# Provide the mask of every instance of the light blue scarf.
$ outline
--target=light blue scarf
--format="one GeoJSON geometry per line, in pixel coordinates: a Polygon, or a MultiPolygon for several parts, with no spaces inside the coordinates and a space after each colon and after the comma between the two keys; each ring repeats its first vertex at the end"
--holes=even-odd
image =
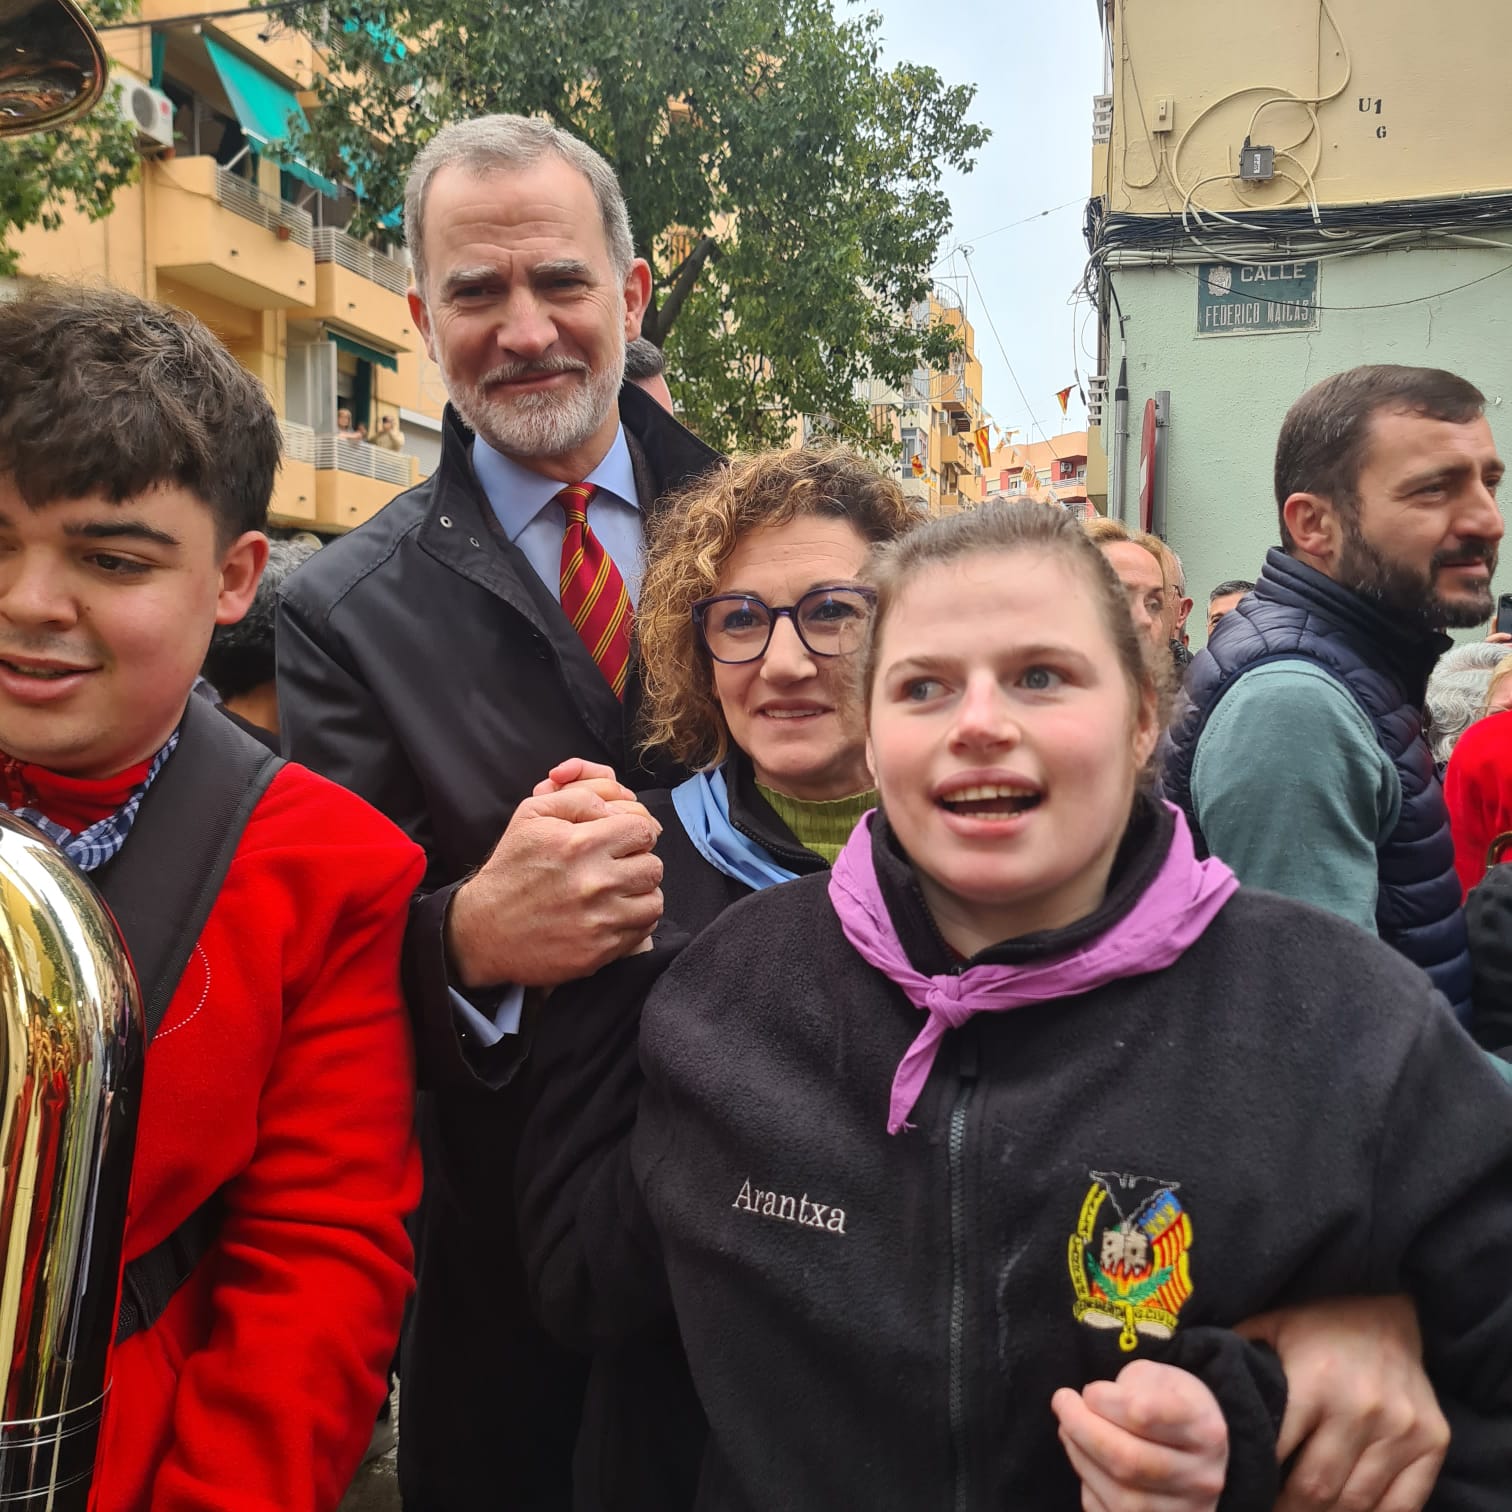
{"type": "Polygon", "coordinates": [[[719,770],[697,774],[671,790],[675,811],[696,850],[717,870],[756,891],[794,878],[797,874],[781,865],[764,848],[734,827],[729,815],[729,795],[723,772],[719,770]]]}

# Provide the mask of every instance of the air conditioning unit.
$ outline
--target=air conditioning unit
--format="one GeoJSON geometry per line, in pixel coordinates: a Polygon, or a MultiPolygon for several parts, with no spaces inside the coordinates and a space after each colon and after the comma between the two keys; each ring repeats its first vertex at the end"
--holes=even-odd
{"type": "Polygon", "coordinates": [[[114,95],[120,115],[137,129],[139,144],[144,151],[154,153],[173,150],[174,144],[173,118],[174,105],[167,95],[126,70],[116,69],[113,74],[114,95]]]}
{"type": "Polygon", "coordinates": [[[1089,428],[1101,428],[1108,396],[1108,378],[1106,374],[1098,374],[1089,376],[1088,385],[1087,409],[1089,428]]]}

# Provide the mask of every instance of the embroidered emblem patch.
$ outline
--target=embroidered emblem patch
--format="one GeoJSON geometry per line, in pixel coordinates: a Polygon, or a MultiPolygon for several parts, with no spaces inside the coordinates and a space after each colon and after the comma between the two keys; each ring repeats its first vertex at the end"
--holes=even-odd
{"type": "Polygon", "coordinates": [[[1069,1265],[1075,1296],[1075,1320],[1097,1328],[1120,1330],[1119,1348],[1128,1352],[1137,1348],[1140,1333],[1155,1338],[1169,1338],[1176,1327],[1179,1313],[1192,1291],[1189,1262],[1193,1225],[1176,1195],[1179,1184],[1115,1172],[1088,1171],[1093,1183],[1082,1204],[1078,1225],[1069,1243],[1069,1265]]]}

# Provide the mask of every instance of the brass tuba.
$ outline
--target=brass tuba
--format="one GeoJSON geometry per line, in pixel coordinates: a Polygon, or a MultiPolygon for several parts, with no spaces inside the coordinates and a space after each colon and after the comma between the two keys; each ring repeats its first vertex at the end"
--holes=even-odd
{"type": "Polygon", "coordinates": [[[88,112],[100,99],[107,84],[108,66],[97,34],[73,0],[0,0],[0,137],[23,135],[60,126],[88,112]]]}
{"type": "Polygon", "coordinates": [[[142,1011],[133,968],[111,917],[92,886],[51,842],[25,823],[0,809],[0,1355],[4,1397],[0,1404],[0,1510],[13,1512],[83,1512],[87,1505],[106,1398],[122,1262],[122,1248],[144,1055],[142,1011]]]}
{"type": "MultiPolygon", "coordinates": [[[[0,1508],[5,1512],[85,1512],[108,1388],[144,1048],[142,1012],[133,969],[112,919],[92,887],[51,842],[29,826],[0,810],[0,1388],[0,1508]]],[[[57,127],[87,112],[104,93],[108,68],[97,35],[73,0],[0,0],[0,139],[57,127]]]]}

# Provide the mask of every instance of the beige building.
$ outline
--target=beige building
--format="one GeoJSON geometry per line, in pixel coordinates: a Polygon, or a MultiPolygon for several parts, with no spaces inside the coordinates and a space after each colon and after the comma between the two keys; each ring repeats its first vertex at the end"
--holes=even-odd
{"type": "Polygon", "coordinates": [[[1182,556],[1195,594],[1229,577],[1253,578],[1279,533],[1270,482],[1276,436],[1288,405],[1316,380],[1360,363],[1389,362],[1445,368],[1468,377],[1487,394],[1491,424],[1504,448],[1512,445],[1502,411],[1512,385],[1512,118],[1503,75],[1512,47],[1512,7],[1503,0],[1462,0],[1435,7],[1416,0],[1277,0],[1259,9],[1199,0],[1096,0],[1103,25],[1105,88],[1094,106],[1088,288],[1099,315],[1101,354],[1087,481],[1110,511],[1134,522],[1147,478],[1153,517],[1182,556]],[[1156,467],[1141,468],[1146,409],[1153,399],[1156,467]],[[1114,399],[1121,369],[1127,373],[1127,421],[1117,423],[1114,399]]]}
{"type": "Polygon", "coordinates": [[[44,275],[104,281],[183,307],[203,319],[267,388],[286,429],[286,455],[273,502],[275,523],[333,533],[363,521],[432,467],[438,453],[444,391],[413,324],[405,296],[411,278],[396,222],[393,245],[375,248],[343,232],[355,203],[351,189],[305,164],[282,168],[262,150],[281,137],[320,61],[307,39],[281,25],[275,13],[249,13],[235,0],[207,7],[202,0],[145,0],[139,22],[104,33],[117,90],[98,109],[120,109],[138,124],[142,174],[99,223],[71,215],[57,232],[33,228],[14,237],[23,277],[44,275]],[[382,416],[393,416],[405,438],[404,452],[389,451],[337,435],[340,408],[373,436],[382,416]],[[206,9],[232,12],[219,21],[205,18],[206,9]]]}
{"type": "Polygon", "coordinates": [[[1031,499],[1056,502],[1085,519],[1093,512],[1088,493],[1088,431],[1062,433],[1040,442],[1001,445],[992,455],[992,464],[986,476],[986,497],[988,501],[1031,499]]]}
{"type": "Polygon", "coordinates": [[[961,345],[944,369],[918,368],[905,391],[873,381],[869,397],[881,445],[878,452],[907,494],[934,515],[953,513],[984,502],[986,474],[975,440],[976,432],[990,423],[982,402],[982,368],[975,351],[975,331],[955,293],[941,284],[914,314],[917,321],[943,323],[960,334],[961,345]]]}

